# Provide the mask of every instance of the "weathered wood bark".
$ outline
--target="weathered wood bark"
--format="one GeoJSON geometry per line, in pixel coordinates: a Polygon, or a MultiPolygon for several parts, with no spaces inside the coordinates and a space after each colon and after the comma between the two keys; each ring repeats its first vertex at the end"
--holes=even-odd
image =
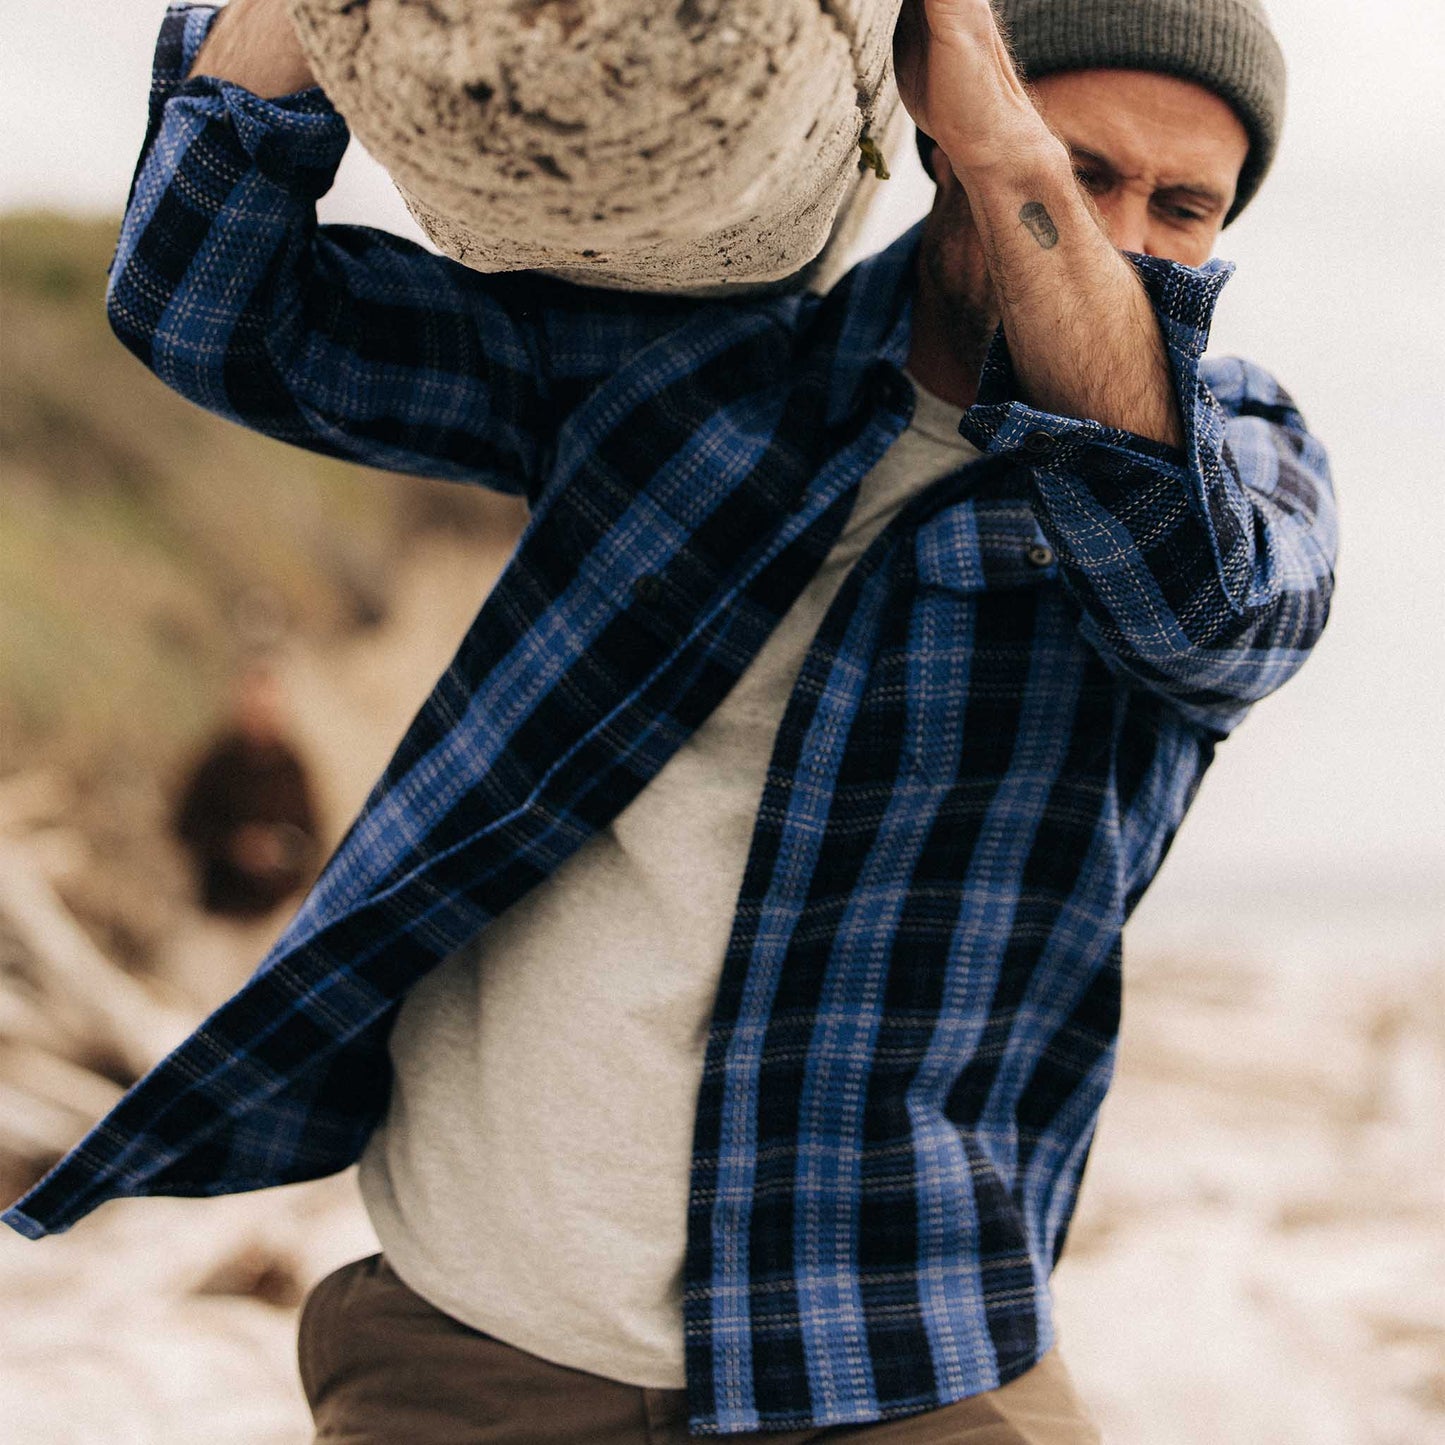
{"type": "Polygon", "coordinates": [[[820,254],[842,209],[864,205],[879,182],[861,169],[860,141],[891,146],[903,128],[891,74],[891,39],[899,0],[495,0],[291,0],[298,30],[316,74],[360,141],[388,169],[417,220],[444,252],[481,271],[544,268],[625,289],[670,290],[766,283],[793,276],[820,254]]]}

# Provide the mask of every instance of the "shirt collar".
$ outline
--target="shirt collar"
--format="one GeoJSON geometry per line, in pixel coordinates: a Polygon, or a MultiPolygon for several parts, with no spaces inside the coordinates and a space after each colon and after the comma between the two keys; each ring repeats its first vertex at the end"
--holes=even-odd
{"type": "Polygon", "coordinates": [[[892,323],[881,348],[882,357],[901,369],[905,367],[910,351],[913,309],[916,290],[916,267],[925,220],[920,219],[891,244],[864,264],[870,267],[867,277],[867,285],[885,288],[892,299],[892,323]]]}

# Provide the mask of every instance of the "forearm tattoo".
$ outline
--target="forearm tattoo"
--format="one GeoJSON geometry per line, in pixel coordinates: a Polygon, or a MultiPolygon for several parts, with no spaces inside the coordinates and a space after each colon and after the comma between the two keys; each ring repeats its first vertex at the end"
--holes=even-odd
{"type": "Polygon", "coordinates": [[[1058,244],[1059,234],[1056,226],[1044,205],[1037,201],[1030,201],[1023,206],[1019,214],[1020,221],[1028,230],[1042,249],[1049,250],[1058,244]]]}

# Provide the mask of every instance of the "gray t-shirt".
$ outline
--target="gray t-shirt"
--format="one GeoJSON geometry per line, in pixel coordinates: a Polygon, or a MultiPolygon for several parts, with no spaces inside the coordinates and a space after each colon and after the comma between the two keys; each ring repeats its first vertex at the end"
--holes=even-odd
{"type": "Polygon", "coordinates": [[[681,1295],[694,1115],[715,995],[776,731],[813,635],[850,568],[898,510],[919,490],[979,455],[958,433],[959,410],[918,388],[914,421],[864,479],[850,519],[829,557],[726,699],[626,809],[538,887],[416,985],[401,1008],[389,1045],[396,1072],[389,1113],[364,1152],[359,1173],[363,1198],[384,1251],[402,1280],[436,1307],[470,1326],[547,1360],[637,1386],[680,1389],[685,1383],[681,1295]]]}

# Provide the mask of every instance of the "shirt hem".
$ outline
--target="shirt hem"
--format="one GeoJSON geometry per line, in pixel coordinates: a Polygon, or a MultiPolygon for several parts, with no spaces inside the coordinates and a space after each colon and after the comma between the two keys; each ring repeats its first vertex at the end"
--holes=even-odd
{"type": "Polygon", "coordinates": [[[25,1238],[34,1240],[43,1237],[49,1232],[43,1223],[20,1209],[12,1207],[0,1214],[0,1223],[4,1224],[25,1238]]]}
{"type": "Polygon", "coordinates": [[[950,1396],[934,1395],[851,1410],[845,1407],[833,1411],[772,1413],[752,1410],[715,1413],[707,1416],[690,1415],[687,1426],[691,1435],[721,1438],[738,1435],[805,1430],[861,1427],[921,1416],[956,1405],[1008,1384],[1039,1365],[1058,1343],[1048,1330],[1033,1349],[998,1365],[998,1377],[996,1383],[950,1396]]]}

